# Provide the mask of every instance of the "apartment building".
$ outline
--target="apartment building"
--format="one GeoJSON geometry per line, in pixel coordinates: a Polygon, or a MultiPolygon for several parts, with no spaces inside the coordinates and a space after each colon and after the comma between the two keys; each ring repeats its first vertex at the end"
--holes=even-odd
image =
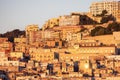
{"type": "Polygon", "coordinates": [[[51,49],[47,49],[37,48],[30,48],[30,56],[31,60],[39,61],[44,62],[49,61],[53,61],[54,59],[54,53],[49,50],[51,49]]]}
{"type": "Polygon", "coordinates": [[[8,40],[8,38],[0,38],[0,43],[7,42],[8,40]]]}
{"type": "Polygon", "coordinates": [[[45,30],[43,29],[52,28],[55,26],[59,26],[59,18],[52,18],[50,19],[44,24],[42,29],[45,30]]]}
{"type": "Polygon", "coordinates": [[[13,44],[10,42],[2,42],[4,43],[0,43],[0,49],[3,50],[12,51],[13,49],[13,44]]]}
{"type": "Polygon", "coordinates": [[[11,58],[18,58],[22,59],[23,57],[23,53],[21,52],[11,52],[10,55],[11,58]]]}
{"type": "Polygon", "coordinates": [[[18,38],[14,38],[14,43],[17,43],[15,44],[20,43],[26,43],[26,38],[22,37],[18,38]]]}
{"type": "Polygon", "coordinates": [[[60,31],[60,38],[63,40],[67,40],[67,38],[70,39],[72,38],[70,37],[74,38],[72,37],[76,37],[80,38],[80,34],[77,34],[77,32],[79,32],[82,28],[84,26],[63,26],[59,27],[55,27],[52,29],[60,31]],[[73,33],[74,33],[74,34],[73,35],[73,33]]]}
{"type": "Polygon", "coordinates": [[[120,16],[120,1],[114,1],[110,0],[112,1],[105,1],[97,2],[93,2],[90,7],[90,10],[91,14],[96,16],[97,15],[101,14],[103,10],[106,10],[108,14],[111,14],[115,16],[116,18],[119,14],[120,16]]]}
{"type": "Polygon", "coordinates": [[[26,44],[22,43],[15,44],[15,48],[14,46],[16,52],[24,52],[25,54],[26,50],[26,44]]]}
{"type": "Polygon", "coordinates": [[[36,31],[40,30],[39,29],[38,25],[32,24],[34,25],[30,25],[26,26],[25,32],[26,31],[27,44],[29,44],[31,41],[30,37],[32,36],[32,32],[36,31]]]}
{"type": "Polygon", "coordinates": [[[119,49],[120,47],[120,31],[116,32],[113,32],[113,36],[115,40],[115,44],[119,49]]]}
{"type": "Polygon", "coordinates": [[[83,37],[83,39],[94,40],[96,40],[100,42],[105,45],[109,45],[108,46],[116,44],[115,43],[115,39],[113,35],[103,35],[99,36],[89,37],[83,37]]]}
{"type": "Polygon", "coordinates": [[[80,21],[79,17],[80,19],[79,15],[63,15],[65,16],[60,16],[59,19],[59,26],[72,26],[79,25],[80,21]]]}
{"type": "Polygon", "coordinates": [[[52,53],[33,53],[35,54],[31,54],[31,58],[32,60],[44,62],[45,61],[49,62],[50,60],[52,62],[54,59],[54,54],[52,53]]]}

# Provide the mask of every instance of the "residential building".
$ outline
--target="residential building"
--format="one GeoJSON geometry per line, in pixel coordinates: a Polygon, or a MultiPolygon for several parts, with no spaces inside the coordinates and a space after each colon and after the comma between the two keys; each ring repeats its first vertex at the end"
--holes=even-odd
{"type": "Polygon", "coordinates": [[[54,59],[54,53],[49,50],[51,49],[43,49],[37,48],[39,49],[33,48],[31,48],[30,51],[30,56],[31,60],[39,61],[44,62],[48,61],[46,62],[52,62],[54,59]]]}
{"type": "Polygon", "coordinates": [[[8,38],[0,38],[0,43],[7,42],[8,40],[8,38]]]}
{"type": "Polygon", "coordinates": [[[16,45],[15,43],[14,49],[15,47],[14,51],[17,52],[21,52],[26,53],[26,46],[27,48],[26,44],[22,43],[17,43],[16,45]]]}
{"type": "Polygon", "coordinates": [[[113,32],[113,36],[115,40],[115,44],[119,49],[120,47],[120,32],[119,31],[117,32],[113,32]]]}
{"type": "Polygon", "coordinates": [[[111,14],[116,17],[116,16],[120,15],[120,2],[118,1],[114,1],[110,0],[112,1],[105,1],[97,2],[93,2],[90,7],[90,10],[91,14],[96,15],[94,16],[101,14],[103,10],[106,10],[107,12],[107,14],[111,14]]]}
{"type": "Polygon", "coordinates": [[[74,48],[68,48],[68,51],[72,53],[86,54],[92,54],[92,53],[97,54],[100,55],[98,54],[103,54],[108,55],[117,54],[118,52],[116,47],[114,46],[101,46],[103,47],[99,46],[94,47],[96,46],[92,47],[80,47],[76,49],[74,48]]]}
{"type": "Polygon", "coordinates": [[[32,43],[31,36],[32,36],[32,32],[38,31],[39,29],[38,25],[33,25],[35,24],[31,25],[28,25],[25,30],[26,31],[26,35],[27,41],[26,40],[27,44],[32,43]]]}
{"type": "Polygon", "coordinates": [[[22,37],[18,38],[14,38],[14,42],[15,44],[19,43],[23,43],[26,44],[26,38],[22,37]]]}
{"type": "Polygon", "coordinates": [[[45,61],[52,62],[54,59],[54,54],[52,53],[33,53],[35,54],[31,54],[31,60],[39,61],[44,62],[45,61]]]}
{"type": "Polygon", "coordinates": [[[79,15],[63,15],[65,16],[60,16],[59,19],[59,26],[75,26],[80,24],[80,19],[79,15]]]}
{"type": "Polygon", "coordinates": [[[55,27],[55,26],[59,26],[59,18],[52,18],[48,20],[43,26],[43,30],[55,27]]]}
{"type": "Polygon", "coordinates": [[[60,38],[63,40],[68,40],[66,39],[72,36],[75,37],[73,36],[77,37],[76,36],[79,38],[78,36],[80,36],[80,35],[76,33],[80,32],[80,30],[84,27],[82,26],[63,26],[59,27],[54,27],[53,30],[56,30],[60,31],[60,38]],[[73,35],[70,35],[68,34],[72,34],[73,32],[73,35]],[[68,37],[68,35],[69,35],[69,36],[68,37]]]}
{"type": "Polygon", "coordinates": [[[108,46],[113,45],[115,45],[115,39],[113,35],[102,35],[100,36],[87,37],[83,37],[83,39],[93,40],[97,40],[98,41],[104,45],[108,46]]]}
{"type": "Polygon", "coordinates": [[[11,52],[10,55],[11,58],[15,58],[22,59],[23,57],[23,53],[21,52],[11,52]]]}
{"type": "Polygon", "coordinates": [[[6,50],[10,52],[11,51],[13,51],[13,44],[10,42],[2,42],[4,43],[0,43],[0,49],[2,50],[6,50]]]}

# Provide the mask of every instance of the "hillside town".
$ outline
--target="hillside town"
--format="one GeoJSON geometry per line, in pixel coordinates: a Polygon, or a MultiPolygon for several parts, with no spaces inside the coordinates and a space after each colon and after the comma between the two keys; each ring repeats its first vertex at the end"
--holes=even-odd
{"type": "Polygon", "coordinates": [[[46,21],[42,28],[39,28],[39,25],[35,24],[32,24],[25,26],[25,36],[23,35],[17,36],[19,37],[14,37],[14,42],[10,42],[8,38],[9,37],[0,37],[0,80],[120,80],[120,1],[103,1],[99,2],[95,2],[91,4],[89,12],[74,12],[69,14],[71,15],[62,15],[57,18],[53,18],[46,21]]]}

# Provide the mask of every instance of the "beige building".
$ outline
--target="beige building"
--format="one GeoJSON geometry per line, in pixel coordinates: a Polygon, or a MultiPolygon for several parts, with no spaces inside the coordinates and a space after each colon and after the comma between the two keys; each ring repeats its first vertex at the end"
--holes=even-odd
{"type": "Polygon", "coordinates": [[[56,26],[59,26],[59,18],[52,18],[50,19],[44,24],[42,30],[43,28],[43,30],[48,28],[52,28],[56,26]]]}
{"type": "Polygon", "coordinates": [[[112,1],[107,1],[95,2],[91,4],[90,9],[91,14],[95,15],[95,16],[102,13],[103,10],[105,10],[109,13],[107,14],[111,14],[115,16],[115,17],[119,15],[120,15],[120,2],[118,1],[114,1],[110,0],[112,1]]]}
{"type": "Polygon", "coordinates": [[[60,36],[62,40],[67,40],[67,38],[70,39],[71,37],[74,37],[74,36],[76,37],[76,36],[79,38],[80,38],[79,33],[77,34],[77,32],[79,32],[82,29],[83,26],[61,26],[61,27],[54,27],[53,29],[56,30],[60,31],[60,36]],[[74,34],[73,33],[74,33],[74,34]],[[70,34],[70,35],[69,35],[70,34]],[[73,34],[73,35],[72,35],[73,34]]]}
{"type": "Polygon", "coordinates": [[[23,53],[21,52],[11,52],[10,55],[10,57],[17,58],[21,58],[22,60],[23,56],[23,53]]]}
{"type": "Polygon", "coordinates": [[[96,40],[92,40],[88,39],[89,40],[86,39],[81,40],[79,42],[79,46],[101,46],[101,42],[100,42],[96,40]]]}
{"type": "Polygon", "coordinates": [[[110,77],[106,77],[106,80],[120,80],[120,76],[108,76],[110,77]]]}
{"type": "Polygon", "coordinates": [[[102,54],[106,55],[117,54],[117,50],[115,46],[101,46],[103,47],[97,46],[98,47],[93,46],[95,47],[79,47],[78,49],[78,46],[75,50],[75,48],[68,48],[68,51],[72,53],[86,54],[92,54],[90,53],[98,54],[102,54]]]}
{"type": "Polygon", "coordinates": [[[40,31],[42,30],[37,31],[33,31],[28,34],[30,35],[28,39],[29,39],[30,45],[36,44],[37,42],[37,45],[45,44],[43,43],[47,40],[49,40],[60,39],[60,31],[56,30],[49,29],[47,30],[46,30],[42,31],[44,30],[40,31]]]}
{"type": "Polygon", "coordinates": [[[14,66],[18,67],[19,65],[19,61],[1,61],[0,66],[14,66]]]}
{"type": "Polygon", "coordinates": [[[27,44],[32,43],[31,36],[32,36],[32,32],[38,31],[39,29],[38,25],[33,25],[35,24],[31,25],[28,25],[25,30],[26,32],[27,44]]]}
{"type": "Polygon", "coordinates": [[[119,49],[120,47],[120,32],[113,32],[113,36],[115,40],[115,44],[119,49]]]}
{"type": "Polygon", "coordinates": [[[80,21],[80,19],[79,15],[66,15],[64,16],[60,16],[59,19],[59,26],[74,26],[79,25],[80,21]]]}
{"type": "Polygon", "coordinates": [[[47,62],[45,61],[50,62],[48,61],[52,62],[54,59],[54,55],[53,51],[52,53],[50,49],[46,49],[38,48],[30,48],[29,55],[30,53],[31,60],[39,61],[43,62],[47,62]]]}
{"type": "Polygon", "coordinates": [[[26,38],[21,37],[19,38],[14,38],[14,43],[17,43],[15,44],[20,43],[26,43],[26,38]]]}
{"type": "Polygon", "coordinates": [[[40,78],[40,76],[36,75],[32,75],[34,76],[16,76],[16,80],[39,80],[40,78]]]}
{"type": "Polygon", "coordinates": [[[48,48],[46,47],[53,48],[57,48],[57,47],[61,48],[63,46],[62,41],[61,41],[58,39],[52,39],[50,40],[45,40],[44,43],[44,47],[48,48]]]}
{"type": "Polygon", "coordinates": [[[19,44],[15,44],[15,52],[21,52],[25,53],[27,51],[26,48],[27,47],[26,44],[22,43],[17,43],[19,44]]]}
{"type": "Polygon", "coordinates": [[[77,42],[81,40],[82,38],[82,34],[81,33],[77,33],[67,32],[66,35],[67,41],[76,41],[77,42]]]}
{"type": "Polygon", "coordinates": [[[47,53],[35,53],[31,54],[31,60],[39,61],[44,62],[48,61],[46,62],[52,62],[54,59],[54,53],[49,53],[51,52],[47,53]]]}
{"type": "Polygon", "coordinates": [[[92,75],[92,72],[90,60],[85,59],[87,60],[84,59],[82,60],[80,60],[79,65],[79,70],[81,73],[85,73],[91,75],[92,75]]]}
{"type": "Polygon", "coordinates": [[[42,31],[42,35],[43,33],[42,38],[45,39],[57,39],[55,38],[59,39],[60,37],[60,31],[56,30],[47,29],[49,30],[42,31]]]}
{"type": "Polygon", "coordinates": [[[95,57],[98,56],[96,57],[102,56],[100,57],[107,55],[112,55],[117,54],[118,51],[117,51],[116,47],[109,46],[109,47],[106,46],[102,47],[96,46],[98,47],[93,46],[91,47],[82,47],[68,48],[69,49],[64,52],[66,53],[63,52],[59,53],[59,60],[62,61],[80,61],[82,59],[90,59],[90,57],[95,57]]]}
{"type": "Polygon", "coordinates": [[[99,36],[89,37],[83,37],[83,39],[87,39],[90,40],[88,39],[93,40],[97,40],[105,45],[109,45],[107,46],[111,45],[115,45],[115,40],[113,35],[103,35],[99,36]]]}
{"type": "Polygon", "coordinates": [[[80,61],[82,59],[89,59],[92,55],[92,57],[95,56],[93,57],[98,57],[102,54],[96,54],[92,53],[90,54],[86,54],[72,53],[59,53],[59,61],[68,61],[66,62],[71,61],[80,61]]]}

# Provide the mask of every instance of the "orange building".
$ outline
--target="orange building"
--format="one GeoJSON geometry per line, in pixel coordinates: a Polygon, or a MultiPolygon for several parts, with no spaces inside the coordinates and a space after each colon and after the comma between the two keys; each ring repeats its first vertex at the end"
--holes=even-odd
{"type": "Polygon", "coordinates": [[[8,38],[0,38],[0,43],[7,42],[8,40],[8,38]]]}

